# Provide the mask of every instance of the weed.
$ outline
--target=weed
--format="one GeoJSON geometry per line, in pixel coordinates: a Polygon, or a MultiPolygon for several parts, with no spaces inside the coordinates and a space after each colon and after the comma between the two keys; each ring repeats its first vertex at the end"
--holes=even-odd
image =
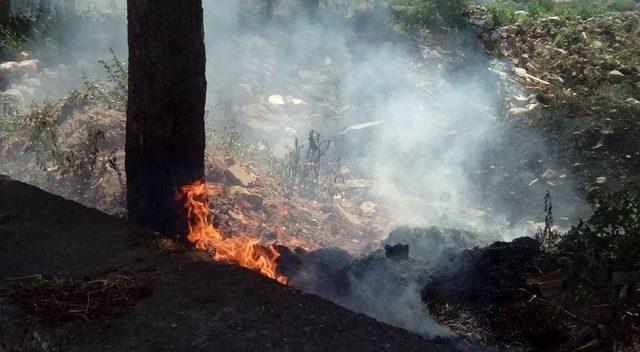
{"type": "Polygon", "coordinates": [[[596,210],[593,216],[586,222],[581,222],[562,237],[558,243],[551,251],[552,256],[561,264],[567,267],[573,275],[593,285],[598,286],[604,285],[609,270],[635,270],[640,266],[640,195],[621,192],[606,193],[602,191],[593,191],[588,198],[596,210]]]}
{"type": "Polygon", "coordinates": [[[308,133],[308,143],[306,146],[301,144],[297,138],[289,152],[283,160],[276,164],[276,172],[283,180],[288,187],[288,191],[297,190],[308,196],[323,199],[331,199],[335,193],[334,187],[338,168],[331,168],[326,160],[326,154],[332,143],[328,140],[323,140],[320,134],[317,131],[313,130],[308,133]]]}
{"type": "Polygon", "coordinates": [[[466,0],[399,0],[391,2],[394,4],[396,21],[406,28],[426,28],[455,27],[462,26],[465,22],[463,14],[467,7],[466,0]]]}

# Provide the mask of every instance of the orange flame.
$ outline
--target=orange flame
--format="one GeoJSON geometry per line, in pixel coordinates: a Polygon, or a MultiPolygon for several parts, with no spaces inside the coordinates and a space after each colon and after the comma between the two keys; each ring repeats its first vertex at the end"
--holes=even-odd
{"type": "Polygon", "coordinates": [[[213,192],[203,181],[196,181],[194,184],[182,187],[182,191],[187,212],[189,232],[188,238],[199,250],[211,250],[214,254],[214,260],[231,262],[254,271],[258,272],[283,284],[287,284],[287,277],[277,274],[276,265],[280,254],[273,244],[261,245],[260,240],[246,236],[228,238],[223,236],[209,221],[209,197],[213,192]]]}

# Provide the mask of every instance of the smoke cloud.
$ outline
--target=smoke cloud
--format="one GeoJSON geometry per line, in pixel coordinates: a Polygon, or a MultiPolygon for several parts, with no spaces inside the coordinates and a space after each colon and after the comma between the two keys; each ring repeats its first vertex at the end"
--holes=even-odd
{"type": "MultiPolygon", "coordinates": [[[[446,49],[422,45],[409,35],[395,30],[386,23],[391,14],[383,7],[366,8],[357,1],[346,2],[328,1],[333,12],[325,11],[310,19],[294,0],[278,1],[273,22],[254,21],[261,15],[255,1],[204,0],[208,79],[207,123],[209,130],[235,124],[246,136],[267,141],[276,155],[284,156],[296,137],[304,140],[306,133],[313,128],[332,141],[331,158],[340,158],[349,171],[348,177],[371,180],[366,196],[390,213],[395,226],[429,226],[467,230],[477,235],[466,246],[530,234],[523,230],[525,220],[540,221],[542,199],[550,185],[535,181],[547,169],[561,169],[561,164],[535,135],[530,136],[530,143],[518,145],[508,122],[501,118],[505,92],[497,75],[489,70],[489,60],[474,43],[472,32],[460,31],[446,49]],[[461,59],[452,65],[441,59],[441,55],[456,55],[461,59]]],[[[425,313],[419,291],[423,283],[420,273],[424,268],[424,262],[395,263],[378,253],[359,260],[339,251],[318,252],[291,281],[294,285],[326,297],[354,310],[428,337],[452,335],[448,329],[437,324],[425,313]]],[[[64,35],[65,47],[54,50],[43,49],[47,65],[56,69],[64,84],[44,85],[43,95],[34,95],[33,100],[66,92],[78,85],[82,74],[98,75],[102,68],[97,62],[106,57],[113,47],[122,59],[126,59],[126,21],[123,1],[77,2],[89,12],[96,9],[114,14],[100,26],[69,30],[64,35]]],[[[557,217],[575,217],[583,211],[573,191],[572,176],[568,171],[565,186],[556,193],[555,208],[561,211],[557,217]]],[[[421,258],[441,254],[431,247],[417,242],[421,258]]],[[[35,7],[26,4],[15,11],[29,11],[35,7]]]]}

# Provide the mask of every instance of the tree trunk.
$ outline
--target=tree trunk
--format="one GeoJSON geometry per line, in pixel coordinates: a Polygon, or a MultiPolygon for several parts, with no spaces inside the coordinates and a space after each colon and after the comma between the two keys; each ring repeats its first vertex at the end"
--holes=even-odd
{"type": "Polygon", "coordinates": [[[183,207],[173,198],[181,187],[203,178],[205,138],[204,113],[206,89],[203,13],[201,0],[128,0],[129,62],[129,95],[127,117],[126,148],[127,202],[129,220],[134,224],[171,235],[181,236],[186,234],[186,219],[183,207]]]}
{"type": "Polygon", "coordinates": [[[72,15],[76,13],[76,0],[64,0],[64,9],[67,15],[72,15]]]}
{"type": "Polygon", "coordinates": [[[6,25],[9,23],[9,19],[11,10],[11,0],[0,0],[0,26],[6,25]]]}
{"type": "Polygon", "coordinates": [[[266,8],[265,13],[266,11],[266,17],[268,20],[272,20],[273,18],[274,10],[275,0],[266,0],[266,8]]]}
{"type": "Polygon", "coordinates": [[[320,7],[320,0],[304,0],[305,2],[305,7],[307,12],[310,16],[314,16],[317,12],[320,7]]]}

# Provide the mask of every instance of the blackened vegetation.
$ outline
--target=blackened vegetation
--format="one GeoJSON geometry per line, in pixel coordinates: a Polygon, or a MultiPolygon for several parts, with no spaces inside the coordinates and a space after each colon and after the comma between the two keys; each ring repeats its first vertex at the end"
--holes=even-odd
{"type": "Polygon", "coordinates": [[[415,259],[432,266],[447,266],[451,264],[451,260],[456,253],[468,249],[472,248],[480,241],[478,234],[468,231],[446,228],[432,227],[422,228],[401,227],[392,231],[387,239],[382,242],[386,246],[391,246],[406,245],[409,251],[408,255],[415,259]]]}
{"type": "Polygon", "coordinates": [[[333,198],[333,185],[336,180],[336,171],[332,169],[326,155],[331,145],[331,141],[323,138],[317,131],[311,130],[308,135],[308,144],[305,146],[296,138],[292,147],[281,166],[276,169],[281,175],[286,184],[287,190],[289,192],[296,190],[307,196],[324,200],[333,198]]]}
{"type": "Polygon", "coordinates": [[[474,329],[481,327],[485,330],[482,337],[492,345],[510,349],[516,346],[525,350],[614,350],[615,346],[630,346],[629,352],[637,345],[637,327],[640,322],[640,246],[639,197],[633,194],[595,192],[590,196],[596,212],[587,222],[581,222],[561,237],[548,236],[557,230],[551,230],[551,200],[546,196],[546,230],[547,236],[538,236],[538,240],[531,238],[519,238],[510,243],[498,242],[484,248],[477,248],[452,255],[448,266],[440,266],[422,290],[423,298],[439,322],[456,325],[456,332],[468,337],[477,338],[474,329]]]}
{"type": "Polygon", "coordinates": [[[546,316],[539,311],[539,306],[534,304],[528,305],[519,303],[527,301],[531,296],[525,281],[525,273],[529,270],[535,270],[534,263],[541,253],[539,243],[531,238],[521,238],[509,243],[497,242],[485,248],[477,248],[459,253],[455,258],[453,268],[440,274],[423,288],[422,295],[432,311],[439,311],[444,305],[450,305],[461,312],[469,312],[501,343],[507,344],[524,342],[536,349],[553,349],[570,338],[546,316]]]}

